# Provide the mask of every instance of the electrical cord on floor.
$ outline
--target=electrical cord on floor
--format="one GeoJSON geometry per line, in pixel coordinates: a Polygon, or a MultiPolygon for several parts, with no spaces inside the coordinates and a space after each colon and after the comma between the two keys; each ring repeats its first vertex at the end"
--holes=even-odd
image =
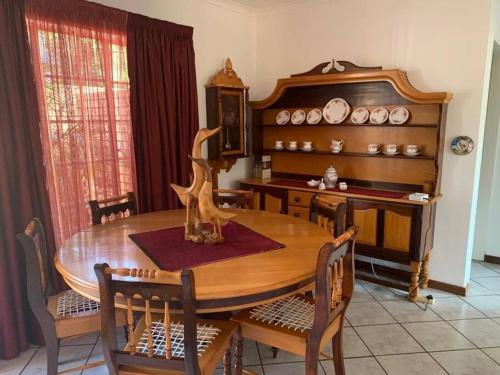
{"type": "MultiPolygon", "coordinates": [[[[425,304],[425,308],[424,308],[417,303],[417,301],[410,300],[415,304],[422,310],[426,312],[429,305],[434,303],[434,297],[430,294],[425,297],[427,300],[427,302],[421,302],[425,304]]],[[[370,258],[370,262],[373,276],[377,279],[381,278],[376,274],[373,262],[373,258],[370,258]]],[[[410,295],[416,290],[422,286],[423,280],[420,280],[418,284],[412,289],[408,292],[408,296],[410,295]]],[[[401,295],[405,295],[403,293],[398,291],[399,290],[394,289],[394,292],[401,295]]]]}

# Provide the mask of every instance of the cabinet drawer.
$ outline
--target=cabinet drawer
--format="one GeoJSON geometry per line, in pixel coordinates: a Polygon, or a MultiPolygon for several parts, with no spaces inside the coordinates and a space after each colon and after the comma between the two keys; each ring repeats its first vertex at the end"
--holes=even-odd
{"type": "Polygon", "coordinates": [[[313,195],[313,193],[298,191],[289,190],[288,195],[288,204],[290,205],[304,207],[308,207],[310,206],[310,202],[313,195]]]}
{"type": "Polygon", "coordinates": [[[296,206],[288,206],[288,215],[299,218],[305,220],[309,220],[309,208],[300,207],[296,206]]]}

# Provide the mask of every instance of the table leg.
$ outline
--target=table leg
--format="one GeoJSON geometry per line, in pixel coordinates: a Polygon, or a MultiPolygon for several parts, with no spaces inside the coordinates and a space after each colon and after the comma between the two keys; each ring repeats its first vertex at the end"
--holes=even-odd
{"type": "Polygon", "coordinates": [[[418,261],[411,261],[410,264],[410,269],[411,275],[409,291],[409,297],[412,301],[416,301],[418,299],[419,291],[419,286],[420,266],[420,262],[418,261]]]}

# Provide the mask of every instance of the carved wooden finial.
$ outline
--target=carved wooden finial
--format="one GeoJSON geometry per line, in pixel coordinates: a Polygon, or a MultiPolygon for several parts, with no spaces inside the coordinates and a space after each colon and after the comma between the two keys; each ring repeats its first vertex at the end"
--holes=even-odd
{"type": "Polygon", "coordinates": [[[237,73],[233,70],[233,66],[230,58],[226,58],[225,67],[217,72],[212,78],[206,86],[207,87],[212,87],[216,86],[223,87],[244,88],[242,89],[248,88],[244,84],[242,80],[238,77],[237,73]]]}
{"type": "Polygon", "coordinates": [[[362,72],[382,70],[382,66],[372,67],[362,67],[355,64],[351,62],[343,60],[338,60],[332,59],[332,62],[325,62],[317,65],[309,71],[301,73],[296,74],[292,74],[291,77],[300,77],[313,75],[332,74],[344,73],[357,72],[362,72]]]}

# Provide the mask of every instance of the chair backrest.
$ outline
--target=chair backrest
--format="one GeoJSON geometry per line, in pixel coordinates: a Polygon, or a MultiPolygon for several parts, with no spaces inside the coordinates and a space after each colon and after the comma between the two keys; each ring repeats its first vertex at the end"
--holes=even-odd
{"type": "Polygon", "coordinates": [[[330,232],[335,238],[342,234],[345,230],[346,207],[345,198],[318,194],[312,195],[310,206],[309,220],[316,223],[316,224],[330,232]]]}
{"type": "Polygon", "coordinates": [[[313,326],[310,332],[307,349],[319,354],[320,346],[323,335],[330,333],[336,329],[341,329],[345,313],[353,295],[354,287],[354,249],[355,239],[358,231],[358,227],[351,227],[344,233],[335,239],[333,243],[329,242],[322,246],[319,253],[317,263],[315,286],[315,312],[313,326]],[[340,327],[333,327],[336,323],[340,327]]]}
{"type": "Polygon", "coordinates": [[[175,273],[157,270],[127,269],[129,268],[112,269],[106,264],[95,264],[95,270],[99,284],[101,309],[101,332],[103,339],[103,349],[110,374],[116,374],[120,365],[126,365],[177,371],[184,371],[190,375],[199,375],[200,371],[197,353],[197,326],[195,310],[195,287],[193,273],[190,269],[175,273]],[[128,343],[125,350],[118,349],[115,328],[115,298],[127,306],[128,343]],[[140,343],[140,332],[134,335],[134,316],[133,311],[138,309],[144,312],[146,336],[140,343]],[[171,310],[182,311],[183,315],[179,317],[183,324],[183,332],[177,332],[176,339],[172,340],[171,331],[171,310]],[[153,322],[152,311],[161,311],[161,322],[153,322]],[[184,346],[184,357],[176,355],[180,343],[184,346]],[[139,281],[130,281],[131,278],[139,278],[139,281]],[[179,343],[179,333],[184,341],[179,343]]]}
{"type": "Polygon", "coordinates": [[[238,208],[253,209],[254,205],[254,192],[250,190],[228,189],[214,189],[213,192],[214,202],[218,207],[222,207],[226,204],[234,208],[238,208]]]}
{"type": "Polygon", "coordinates": [[[131,191],[126,194],[102,200],[92,200],[88,202],[91,210],[92,222],[93,225],[102,224],[104,217],[104,222],[111,221],[112,217],[121,217],[130,216],[137,214],[137,207],[135,194],[131,191]]]}
{"type": "Polygon", "coordinates": [[[39,321],[43,315],[44,319],[47,315],[47,309],[46,305],[48,297],[55,292],[49,276],[49,270],[47,253],[45,235],[42,223],[38,218],[34,217],[27,225],[24,232],[16,234],[17,239],[23,247],[26,263],[27,291],[30,306],[39,321]]]}

